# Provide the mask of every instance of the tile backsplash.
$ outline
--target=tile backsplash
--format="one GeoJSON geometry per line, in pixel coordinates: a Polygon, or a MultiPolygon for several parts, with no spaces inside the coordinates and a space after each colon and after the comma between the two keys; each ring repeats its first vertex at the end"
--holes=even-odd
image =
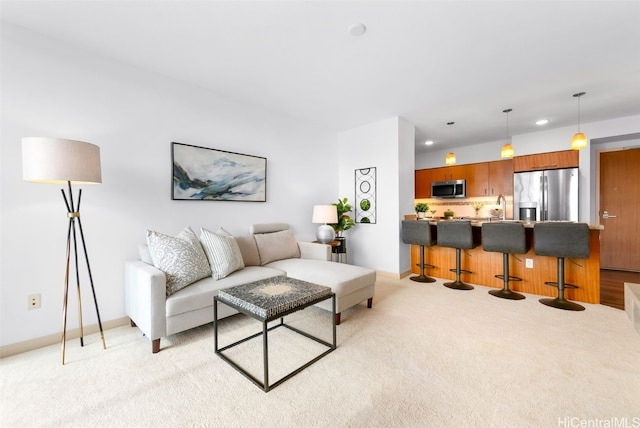
{"type": "MultiPolygon", "coordinates": [[[[455,199],[435,199],[431,198],[419,199],[415,199],[414,203],[423,202],[429,206],[429,210],[426,214],[427,217],[433,216],[438,217],[442,217],[445,210],[450,210],[454,212],[455,217],[476,217],[475,211],[473,207],[476,204],[482,205],[478,213],[477,217],[481,217],[485,218],[491,216],[491,210],[501,208],[497,201],[497,196],[495,197],[478,197],[455,199]],[[435,213],[430,213],[435,209],[435,213]]],[[[513,197],[510,195],[506,195],[506,218],[513,218],[513,197]]]]}

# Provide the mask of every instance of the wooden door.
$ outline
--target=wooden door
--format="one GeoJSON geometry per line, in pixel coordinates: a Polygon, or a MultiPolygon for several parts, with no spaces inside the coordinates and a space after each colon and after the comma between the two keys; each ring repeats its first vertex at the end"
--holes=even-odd
{"type": "Polygon", "coordinates": [[[640,271],[640,149],[600,152],[600,223],[604,225],[604,229],[601,233],[600,245],[601,251],[600,263],[602,268],[635,271],[640,271]]]}

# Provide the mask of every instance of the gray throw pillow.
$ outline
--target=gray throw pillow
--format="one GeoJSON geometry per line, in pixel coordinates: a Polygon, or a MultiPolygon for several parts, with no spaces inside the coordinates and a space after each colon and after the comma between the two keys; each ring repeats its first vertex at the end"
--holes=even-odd
{"type": "Polygon", "coordinates": [[[153,265],[164,272],[166,276],[166,293],[167,297],[201,279],[211,275],[211,270],[207,258],[197,237],[190,227],[186,227],[175,237],[148,230],[146,234],[147,242],[153,265]]]}

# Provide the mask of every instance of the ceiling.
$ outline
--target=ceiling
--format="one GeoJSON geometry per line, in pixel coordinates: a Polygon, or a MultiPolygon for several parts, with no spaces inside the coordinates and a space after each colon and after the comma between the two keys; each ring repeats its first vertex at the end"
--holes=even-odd
{"type": "Polygon", "coordinates": [[[0,10],[2,20],[129,64],[210,89],[221,96],[264,107],[335,133],[395,116],[402,116],[416,126],[416,152],[498,141],[507,139],[507,117],[502,110],[512,108],[508,118],[510,136],[544,129],[534,124],[540,117],[551,120],[545,129],[578,125],[578,100],[571,95],[582,90],[587,93],[579,100],[582,123],[640,114],[640,1],[303,1],[79,1],[1,1],[0,10]],[[363,23],[368,30],[361,36],[351,36],[347,30],[353,23],[363,23]],[[423,144],[427,138],[436,142],[430,149],[423,144]]]}

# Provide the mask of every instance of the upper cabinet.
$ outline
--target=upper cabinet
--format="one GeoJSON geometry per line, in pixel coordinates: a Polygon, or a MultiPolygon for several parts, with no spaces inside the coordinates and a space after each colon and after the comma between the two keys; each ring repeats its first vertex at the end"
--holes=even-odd
{"type": "Polygon", "coordinates": [[[513,158],[499,161],[489,162],[489,195],[513,195],[513,183],[514,163],[513,158]]]}
{"type": "Polygon", "coordinates": [[[480,196],[484,196],[488,194],[489,168],[488,163],[484,162],[482,163],[478,163],[465,165],[466,191],[467,197],[480,196]]]}
{"type": "Polygon", "coordinates": [[[442,181],[447,181],[454,180],[465,179],[465,165],[460,165],[458,166],[440,167],[431,169],[432,175],[431,179],[435,182],[442,181]]]}
{"type": "Polygon", "coordinates": [[[424,169],[420,170],[415,170],[415,198],[418,199],[431,198],[432,169],[424,169]]]}
{"type": "Polygon", "coordinates": [[[562,151],[520,156],[514,157],[514,172],[518,172],[539,170],[578,167],[579,165],[579,153],[575,150],[565,150],[567,151],[562,151]]]}
{"type": "Polygon", "coordinates": [[[512,159],[471,164],[418,170],[415,171],[415,199],[431,198],[431,182],[446,181],[464,179],[466,180],[466,197],[496,196],[500,194],[507,195],[513,195],[513,181],[514,163],[512,159]]]}
{"type": "Polygon", "coordinates": [[[513,195],[513,159],[506,160],[471,164],[466,165],[466,193],[467,197],[497,196],[501,194],[504,195],[513,195]]]}

